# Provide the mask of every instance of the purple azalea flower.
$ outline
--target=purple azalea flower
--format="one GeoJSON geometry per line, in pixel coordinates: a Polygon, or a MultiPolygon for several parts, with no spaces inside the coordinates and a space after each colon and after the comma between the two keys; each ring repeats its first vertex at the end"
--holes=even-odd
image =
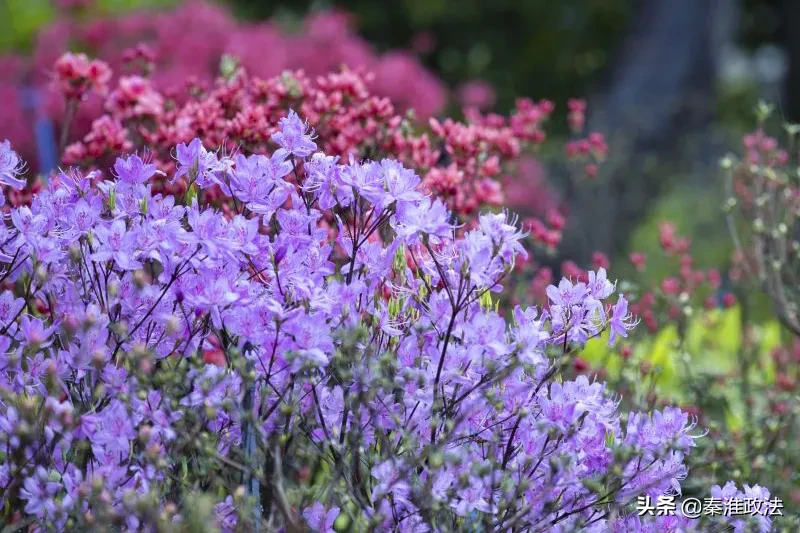
{"type": "Polygon", "coordinates": [[[587,286],[583,283],[577,283],[573,284],[570,280],[563,278],[557,287],[553,285],[547,287],[546,292],[551,304],[557,305],[561,308],[568,308],[582,304],[587,291],[587,286]]]}
{"type": "Polygon", "coordinates": [[[128,229],[124,219],[117,219],[109,226],[95,226],[94,233],[100,242],[97,251],[92,254],[92,260],[100,262],[114,260],[118,267],[124,270],[133,270],[141,268],[141,264],[135,257],[137,250],[137,228],[128,229]]]}
{"type": "Polygon", "coordinates": [[[25,301],[21,298],[15,298],[13,293],[10,291],[4,291],[0,296],[0,328],[4,328],[15,318],[25,305],[25,301]]]}
{"type": "Polygon", "coordinates": [[[25,179],[17,178],[24,171],[26,165],[12,148],[9,140],[4,140],[0,145],[0,183],[18,190],[23,189],[27,183],[25,179]]]}
{"type": "Polygon", "coordinates": [[[603,300],[609,297],[615,290],[615,285],[608,280],[606,270],[602,267],[595,271],[588,271],[588,279],[587,288],[594,298],[598,300],[603,300]]]}
{"type": "Polygon", "coordinates": [[[49,480],[47,471],[43,467],[38,466],[35,471],[34,475],[26,478],[23,483],[23,487],[19,490],[20,498],[26,501],[25,512],[36,516],[40,518],[50,517],[54,516],[58,508],[54,498],[60,487],[59,484],[49,480]]]}
{"type": "Polygon", "coordinates": [[[146,161],[135,154],[125,158],[117,158],[114,167],[119,182],[132,185],[140,185],[145,183],[158,172],[155,165],[146,161]]]}
{"type": "Polygon", "coordinates": [[[312,506],[308,507],[303,510],[303,517],[307,523],[315,532],[324,533],[334,533],[333,525],[339,514],[339,508],[335,506],[327,510],[321,502],[315,502],[312,506]]]}
{"type": "Polygon", "coordinates": [[[371,473],[375,479],[376,483],[372,491],[372,497],[373,501],[378,501],[386,497],[391,494],[395,501],[403,502],[407,502],[410,495],[411,488],[407,481],[404,480],[401,471],[402,465],[394,460],[388,460],[372,468],[371,473]]]}
{"type": "Polygon", "coordinates": [[[97,426],[91,438],[92,448],[95,454],[99,455],[108,454],[116,454],[127,455],[130,450],[130,443],[137,435],[130,415],[122,402],[116,400],[99,413],[95,421],[97,426]]]}
{"type": "Polygon", "coordinates": [[[102,205],[99,201],[98,197],[93,200],[88,200],[84,198],[79,199],[71,211],[70,216],[74,227],[83,235],[93,228],[99,219],[102,209],[102,205]]]}
{"type": "MultiPolygon", "coordinates": [[[[422,193],[418,191],[421,181],[418,175],[412,169],[407,169],[400,163],[394,160],[389,159],[385,159],[380,162],[380,168],[385,190],[384,203],[388,206],[395,202],[408,203],[418,203],[423,197],[422,193]]],[[[377,206],[382,209],[385,206],[377,206]]]]}
{"type": "Polygon", "coordinates": [[[499,254],[506,264],[510,264],[513,258],[517,256],[524,258],[528,256],[520,241],[525,237],[525,234],[518,230],[516,226],[517,220],[515,219],[509,220],[509,216],[507,212],[493,214],[489,213],[480,215],[479,219],[480,229],[492,242],[495,247],[499,250],[499,254]]]}
{"type": "Polygon", "coordinates": [[[220,161],[214,152],[209,152],[202,144],[201,139],[195,138],[187,145],[182,143],[176,147],[177,170],[172,181],[184,176],[195,182],[203,189],[220,182],[214,174],[226,170],[226,163],[220,161]]]}
{"type": "Polygon", "coordinates": [[[292,110],[290,110],[287,117],[282,118],[279,123],[281,129],[272,135],[272,140],[289,153],[298,157],[303,158],[310,156],[316,150],[317,146],[313,141],[313,132],[309,133],[309,128],[308,124],[303,122],[297,114],[292,110]]]}
{"type": "Polygon", "coordinates": [[[43,321],[39,318],[26,315],[22,315],[20,325],[20,329],[26,343],[41,348],[45,348],[50,345],[49,339],[57,329],[59,324],[57,323],[50,326],[46,327],[43,321]]]}
{"type": "Polygon", "coordinates": [[[321,209],[328,210],[338,204],[344,207],[348,206],[352,197],[352,192],[342,179],[342,167],[338,164],[339,156],[329,156],[316,152],[304,165],[306,179],[303,185],[303,191],[315,194],[321,209]]]}
{"type": "Polygon", "coordinates": [[[628,302],[621,293],[619,299],[612,309],[612,314],[609,323],[609,328],[610,332],[609,339],[609,345],[613,345],[616,341],[618,337],[628,337],[627,332],[634,327],[637,323],[628,311],[628,302]]]}
{"type": "Polygon", "coordinates": [[[228,495],[223,502],[218,503],[215,507],[214,512],[217,522],[223,533],[233,533],[236,529],[238,522],[238,513],[232,496],[228,495]]]}
{"type": "Polygon", "coordinates": [[[453,228],[449,221],[449,214],[444,203],[438,198],[432,200],[425,196],[419,203],[404,202],[398,205],[396,214],[393,218],[392,225],[400,239],[412,244],[416,243],[423,234],[440,237],[449,236],[452,232],[453,228]]]}

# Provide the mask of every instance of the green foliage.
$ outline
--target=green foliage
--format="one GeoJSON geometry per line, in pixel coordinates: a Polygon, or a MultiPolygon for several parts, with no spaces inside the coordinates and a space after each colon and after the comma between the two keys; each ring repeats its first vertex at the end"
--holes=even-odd
{"type": "Polygon", "coordinates": [[[38,28],[48,22],[53,16],[53,7],[48,0],[7,0],[0,4],[0,50],[18,49],[28,47],[35,32],[38,28]]]}
{"type": "MultiPolygon", "coordinates": [[[[691,238],[693,244],[692,253],[697,265],[723,265],[727,263],[733,249],[724,224],[720,200],[721,194],[713,187],[704,187],[693,184],[667,192],[653,207],[647,217],[633,233],[630,242],[630,251],[644,252],[650,259],[663,255],[658,240],[658,227],[663,222],[668,221],[674,224],[678,233],[691,238]]],[[[675,261],[649,261],[647,266],[649,279],[659,279],[676,274],[675,261]]],[[[622,272],[617,273],[622,276],[622,272]]]]}
{"type": "MultiPolygon", "coordinates": [[[[705,311],[690,319],[682,335],[675,324],[668,325],[653,335],[639,334],[633,345],[634,353],[626,363],[616,349],[608,347],[606,335],[590,340],[580,356],[596,368],[604,368],[612,382],[629,377],[640,368],[632,363],[646,363],[652,370],[651,379],[660,398],[671,402],[684,403],[695,401],[695,394],[688,385],[694,380],[722,378],[735,375],[741,367],[740,353],[743,349],[742,312],[738,305],[729,309],[705,311]]],[[[753,384],[770,385],[775,381],[775,366],[770,353],[781,344],[781,329],[777,321],[773,320],[753,327],[751,334],[757,339],[757,356],[748,376],[753,384]]]]}
{"type": "MultiPolygon", "coordinates": [[[[54,0],[3,0],[0,4],[0,52],[11,50],[22,51],[30,49],[36,33],[40,28],[53,20],[58,14],[58,8],[54,0]]],[[[95,5],[82,14],[88,16],[107,16],[119,14],[125,11],[141,8],[158,8],[176,4],[179,0],[96,0],[95,5]]]]}

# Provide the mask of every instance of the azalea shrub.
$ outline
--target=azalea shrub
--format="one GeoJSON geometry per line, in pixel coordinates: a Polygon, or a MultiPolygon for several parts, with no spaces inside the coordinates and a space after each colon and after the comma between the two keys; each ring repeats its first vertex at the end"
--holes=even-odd
{"type": "MultiPolygon", "coordinates": [[[[371,91],[382,97],[389,97],[400,110],[415,109],[417,115],[426,119],[443,111],[449,100],[448,88],[436,75],[424,67],[412,50],[392,49],[382,53],[354,31],[352,17],[344,12],[331,10],[314,12],[289,27],[278,20],[242,23],[221,3],[198,0],[190,0],[168,8],[131,10],[122,14],[95,6],[96,1],[82,1],[62,6],[51,22],[36,32],[30,54],[0,53],[0,92],[5,102],[15,103],[0,107],[0,121],[4,124],[5,136],[35,165],[34,118],[47,117],[60,128],[64,125],[66,106],[61,92],[50,87],[54,63],[67,51],[80,51],[102,59],[118,77],[147,74],[158,91],[179,91],[188,83],[202,87],[210,86],[223,67],[235,60],[254,75],[264,78],[280,75],[284,70],[302,69],[310,77],[326,75],[344,65],[375,74],[369,81],[371,91]],[[202,31],[176,31],[175,28],[202,28],[202,31]]],[[[92,94],[74,115],[71,141],[77,139],[104,110],[104,99],[92,94]]]]}
{"type": "MultiPolygon", "coordinates": [[[[121,76],[115,83],[112,71],[106,62],[78,54],[66,53],[54,64],[51,84],[66,102],[60,135],[63,146],[62,164],[90,170],[110,167],[119,153],[144,150],[160,172],[171,173],[176,169],[171,147],[198,138],[207,145],[231,153],[242,150],[254,153],[267,153],[278,122],[290,109],[298,109],[315,129],[317,144],[328,154],[343,157],[397,159],[420,175],[422,189],[443,200],[459,222],[472,223],[480,209],[501,207],[509,203],[525,207],[524,227],[530,235],[529,245],[551,253],[560,241],[565,218],[556,194],[536,169],[535,156],[548,137],[546,130],[555,105],[549,101],[520,98],[509,117],[465,108],[465,119],[423,119],[414,112],[401,112],[390,99],[378,96],[371,90],[372,73],[363,74],[346,68],[313,78],[300,71],[288,71],[268,79],[256,78],[235,62],[209,87],[194,86],[158,91],[150,74],[121,76]],[[76,142],[67,143],[75,131],[83,131],[76,119],[92,97],[101,97],[105,111],[76,142]]],[[[549,150],[563,151],[576,180],[593,175],[608,149],[601,134],[584,131],[585,104],[576,100],[569,117],[575,136],[562,147],[552,142],[549,150]]],[[[200,191],[199,203],[213,203],[229,214],[235,206],[217,185],[200,191]]],[[[8,188],[6,193],[12,205],[28,204],[43,181],[32,177],[24,189],[8,188]]],[[[176,195],[185,195],[185,183],[155,179],[154,191],[176,195]]]]}
{"type": "MultiPolygon", "coordinates": [[[[637,324],[603,267],[589,273],[585,281],[563,280],[546,288],[546,305],[499,309],[497,294],[526,253],[517,221],[506,212],[480,214],[469,227],[458,227],[443,200],[423,193],[421,176],[395,159],[342,158],[321,152],[308,125],[291,110],[270,136],[265,153],[210,151],[199,138],[174,147],[174,170],[165,175],[147,156],[119,154],[111,169],[68,169],[52,177],[27,206],[10,206],[2,226],[0,318],[3,365],[0,377],[2,517],[12,528],[41,530],[248,531],[252,530],[315,531],[705,531],[732,526],[738,531],[769,531],[777,504],[765,487],[719,482],[706,492],[728,505],[748,497],[761,502],[754,516],[637,516],[637,498],[679,494],[688,474],[686,459],[706,432],[678,408],[620,414],[617,397],[599,381],[564,376],[586,342],[605,335],[612,345],[637,324]],[[213,186],[226,197],[226,212],[197,199],[213,186]],[[184,195],[163,194],[153,185],[165,182],[181,185],[184,195]]],[[[0,178],[10,189],[21,189],[23,164],[8,142],[0,145],[0,178]]]]}
{"type": "MultiPolygon", "coordinates": [[[[415,169],[423,179],[425,188],[443,200],[460,216],[474,216],[481,207],[502,205],[502,172],[509,172],[524,150],[538,145],[545,139],[544,126],[553,106],[551,102],[522,99],[512,117],[485,116],[473,112],[465,122],[450,119],[422,122],[413,116],[398,112],[391,101],[369,92],[368,78],[347,69],[311,79],[302,72],[287,72],[269,79],[254,78],[238,67],[227,77],[220,77],[210,90],[189,90],[177,99],[168,97],[155,89],[147,77],[123,77],[105,100],[106,113],[95,121],[87,134],[79,141],[65,147],[63,159],[66,164],[89,167],[113,158],[120,150],[149,149],[154,165],[168,173],[176,167],[169,151],[176,144],[189,142],[196,137],[208,145],[229,151],[244,150],[254,153],[267,152],[278,122],[290,108],[297,108],[315,128],[320,146],[330,155],[380,158],[390,156],[415,169]]],[[[66,55],[58,63],[65,65],[63,76],[55,78],[65,87],[81,86],[86,93],[97,85],[88,68],[80,68],[89,62],[84,56],[66,55]]],[[[203,193],[203,201],[225,200],[218,187],[203,193]]],[[[81,98],[64,90],[67,99],[80,106],[81,98]]],[[[178,184],[165,189],[171,193],[183,193],[178,184]]]]}

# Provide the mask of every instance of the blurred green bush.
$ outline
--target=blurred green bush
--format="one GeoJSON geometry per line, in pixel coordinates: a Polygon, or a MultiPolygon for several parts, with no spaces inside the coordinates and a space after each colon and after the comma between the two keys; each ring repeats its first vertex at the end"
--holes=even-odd
{"type": "MultiPolygon", "coordinates": [[[[57,15],[60,9],[59,2],[52,0],[1,0],[0,5],[0,52],[11,50],[20,51],[29,51],[37,30],[42,26],[53,20],[57,15]]],[[[92,15],[110,15],[143,7],[158,7],[176,4],[180,0],[95,0],[91,8],[87,10],[92,15]]]]}

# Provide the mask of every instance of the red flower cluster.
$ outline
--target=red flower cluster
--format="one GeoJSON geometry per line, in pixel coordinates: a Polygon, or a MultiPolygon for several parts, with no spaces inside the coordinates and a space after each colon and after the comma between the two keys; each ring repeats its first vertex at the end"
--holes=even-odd
{"type": "Polygon", "coordinates": [[[83,100],[91,90],[102,95],[106,93],[112,74],[111,70],[105,62],[97,60],[91,60],[84,54],[78,54],[66,53],[57,60],[54,66],[54,86],[65,98],[70,99],[83,100]]]}
{"type": "Polygon", "coordinates": [[[599,169],[599,163],[605,159],[608,149],[604,136],[600,133],[592,132],[587,137],[578,139],[571,141],[567,144],[566,151],[568,158],[582,163],[584,166],[584,171],[587,177],[591,178],[595,177],[599,169]]]}
{"type": "MultiPolygon", "coordinates": [[[[691,253],[691,240],[679,235],[673,223],[665,222],[659,226],[659,241],[666,260],[677,259],[677,275],[668,276],[654,283],[630,307],[634,314],[641,317],[645,325],[652,331],[657,331],[660,322],[678,320],[681,316],[682,308],[695,302],[701,303],[708,309],[733,306],[736,302],[733,293],[718,294],[722,283],[722,277],[719,271],[713,268],[707,270],[695,268],[694,259],[691,253]]],[[[646,256],[640,252],[632,252],[629,259],[638,272],[646,272],[646,256]]]]}
{"type": "Polygon", "coordinates": [[[744,136],[742,142],[745,151],[746,161],[751,164],[756,164],[781,167],[785,165],[788,161],[788,153],[779,146],[777,139],[768,135],[763,130],[759,129],[744,136]]]}
{"type": "MultiPolygon", "coordinates": [[[[465,122],[430,119],[427,124],[415,120],[413,115],[399,113],[389,99],[376,96],[369,89],[373,77],[347,69],[312,79],[301,71],[290,72],[268,79],[252,77],[240,70],[225,78],[220,78],[208,91],[196,86],[181,92],[160,93],[148,77],[123,76],[104,102],[106,113],[94,121],[88,134],[81,140],[67,147],[63,159],[65,165],[100,166],[116,153],[147,147],[159,168],[170,174],[174,161],[168,147],[199,137],[207,147],[263,153],[274,148],[270,139],[290,107],[308,119],[317,136],[316,142],[324,152],[344,157],[397,158],[420,173],[427,191],[443,199],[452,210],[465,217],[475,213],[482,206],[499,206],[503,203],[502,174],[511,170],[525,148],[545,140],[543,125],[553,109],[552,103],[521,100],[511,117],[470,112],[465,122]]],[[[559,231],[564,219],[554,213],[548,220],[559,231]]],[[[554,246],[559,239],[552,237],[547,242],[554,246]]]]}
{"type": "MultiPolygon", "coordinates": [[[[23,83],[44,90],[42,102],[47,114],[57,122],[62,120],[65,108],[62,96],[83,97],[87,91],[102,90],[110,81],[110,73],[98,62],[89,62],[83,55],[70,55],[57,59],[67,50],[81,50],[101,59],[118,75],[152,74],[152,87],[164,91],[179,87],[188,80],[199,86],[211,85],[226,61],[236,62],[252,74],[264,78],[275,76],[288,69],[302,69],[311,77],[337,70],[343,65],[375,73],[369,84],[372,94],[389,97],[398,109],[414,108],[418,116],[426,118],[440,112],[448,100],[444,84],[409,52],[396,50],[381,54],[352,30],[349,16],[340,12],[319,12],[308,15],[299,31],[287,32],[274,22],[250,23],[239,22],[223,7],[206,1],[191,0],[171,10],[130,12],[122,16],[92,18],[84,16],[88,11],[74,8],[88,4],[71,0],[57,19],[38,33],[30,59],[12,55],[0,56],[0,94],[4,101],[16,104],[0,106],[0,123],[4,124],[5,134],[26,160],[34,161],[32,122],[22,103],[25,98],[23,83]],[[48,90],[55,77],[59,91],[48,90]]],[[[104,111],[101,98],[88,98],[73,121],[72,133],[84,132],[93,120],[104,111]]],[[[144,90],[141,80],[128,79],[128,92],[144,90]]]]}

